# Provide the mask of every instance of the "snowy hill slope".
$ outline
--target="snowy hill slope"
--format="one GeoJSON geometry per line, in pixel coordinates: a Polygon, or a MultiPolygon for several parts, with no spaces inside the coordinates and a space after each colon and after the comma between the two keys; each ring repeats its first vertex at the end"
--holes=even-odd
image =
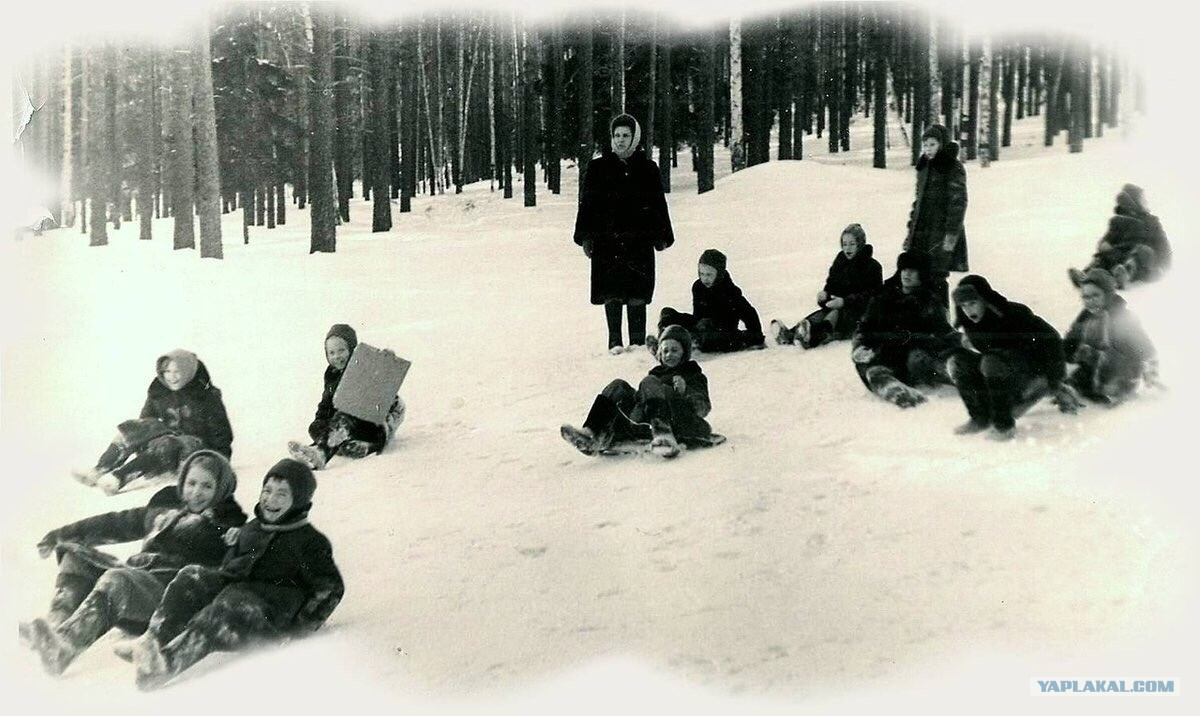
{"type": "MultiPolygon", "coordinates": [[[[262,665],[285,665],[312,679],[328,670],[391,685],[400,693],[501,695],[605,656],[624,656],[712,688],[788,699],[925,673],[948,661],[1000,650],[1026,659],[1017,679],[1088,650],[1117,649],[1163,636],[1194,585],[1194,532],[1175,500],[1181,476],[1163,467],[1192,454],[1177,432],[1190,346],[1177,326],[1191,248],[1177,238],[1182,268],[1165,283],[1128,293],[1163,354],[1163,375],[1178,391],[1150,394],[1114,412],[1090,408],[1074,419],[1040,405],[1018,424],[1018,439],[1008,446],[949,434],[965,413],[951,390],[905,413],[866,394],[853,371],[845,342],[806,352],[790,348],[702,359],[715,403],[710,421],[730,442],[674,461],[585,459],[558,439],[560,422],[580,423],[594,394],[615,376],[636,382],[653,364],[649,354],[605,355],[603,312],[587,303],[588,264],[569,239],[574,217],[574,171],[565,171],[564,193],[528,210],[474,185],[460,196],[417,201],[389,235],[369,234],[369,209],[358,201],[334,256],[308,256],[307,212],[291,211],[287,227],[240,244],[239,216],[226,217],[226,260],[217,263],[170,250],[169,221],[156,223],[156,241],[140,244],[133,225],[114,233],[110,248],[88,248],[76,231],[62,230],[4,247],[5,280],[27,308],[8,316],[2,359],[5,454],[22,456],[10,482],[12,512],[4,532],[5,584],[14,621],[42,610],[53,585],[53,564],[38,560],[32,546],[46,529],[94,512],[143,503],[149,491],[108,498],[70,482],[66,468],[92,461],[118,421],[138,411],[157,355],[178,345],[196,350],[223,392],[235,432],[234,459],[242,505],[253,506],[262,473],[305,428],[320,394],[323,332],[334,322],[350,322],[365,343],[392,348],[415,363],[404,389],[409,419],[385,454],[321,472],[312,521],[331,537],[348,595],[319,640],[252,659],[203,667],[178,690],[137,697],[128,668],[101,646],[52,683],[25,653],[9,654],[9,665],[40,696],[67,705],[110,690],[115,703],[153,704],[174,694],[255,681],[262,665]]],[[[713,246],[728,253],[730,271],[763,316],[797,320],[810,309],[846,223],[860,222],[890,276],[911,202],[912,171],[896,160],[888,171],[818,162],[775,162],[721,179],[717,191],[697,197],[681,169],[669,200],[678,243],[659,256],[658,288],[652,309],[688,306],[698,253],[713,246]]],[[[1134,152],[1106,138],[1079,155],[1033,154],[984,169],[969,163],[971,264],[1000,290],[1064,329],[1080,306],[1064,270],[1087,259],[1122,182],[1140,182],[1172,238],[1186,235],[1187,198],[1140,166],[1134,152]]]]}

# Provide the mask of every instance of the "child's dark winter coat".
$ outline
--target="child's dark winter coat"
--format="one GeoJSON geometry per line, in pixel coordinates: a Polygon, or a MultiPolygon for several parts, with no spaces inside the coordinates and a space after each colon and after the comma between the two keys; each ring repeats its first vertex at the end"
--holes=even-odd
{"type": "Polygon", "coordinates": [[[1072,385],[1089,397],[1115,399],[1123,397],[1135,390],[1147,362],[1155,359],[1156,353],[1153,344],[1123,298],[1115,293],[1109,293],[1105,310],[1096,315],[1085,309],[1075,319],[1062,342],[1066,360],[1077,365],[1070,378],[1072,385]]]}
{"type": "Polygon", "coordinates": [[[173,391],[164,384],[161,377],[161,367],[164,360],[171,358],[171,353],[159,358],[160,374],[150,385],[147,391],[147,398],[140,414],[141,419],[152,418],[160,421],[175,433],[198,437],[205,447],[230,458],[233,435],[219,389],[213,385],[206,367],[202,361],[196,360],[196,372],[191,381],[179,390],[173,391]]]}
{"type": "Polygon", "coordinates": [[[1023,304],[1012,302],[993,289],[986,280],[978,276],[967,276],[960,283],[974,286],[987,305],[988,310],[983,319],[977,323],[966,318],[961,307],[956,306],[956,324],[960,326],[975,351],[981,354],[1000,354],[1021,362],[1034,375],[1044,377],[1050,385],[1057,385],[1066,374],[1062,340],[1057,330],[1023,304]]]}
{"type": "Polygon", "coordinates": [[[947,320],[945,310],[939,300],[923,285],[912,293],[905,294],[901,286],[898,270],[871,299],[853,337],[853,348],[866,347],[875,352],[875,358],[871,363],[890,367],[902,373],[910,352],[917,349],[925,351],[934,356],[942,355],[959,344],[957,333],[947,320]]]}
{"type": "Polygon", "coordinates": [[[714,249],[709,249],[702,254],[700,263],[716,270],[716,277],[711,287],[707,286],[699,278],[692,284],[693,314],[685,314],[668,307],[660,311],[659,332],[671,325],[679,325],[695,336],[696,349],[712,352],[736,351],[752,346],[761,346],[764,338],[759,314],[745,297],[741,288],[736,285],[726,267],[727,260],[724,254],[714,249]],[[746,329],[739,329],[739,324],[744,324],[746,329]]]}
{"type": "Polygon", "coordinates": [[[958,158],[959,144],[942,137],[942,147],[932,160],[922,154],[916,165],[916,194],[911,210],[904,250],[920,252],[928,256],[933,275],[943,275],[949,271],[968,271],[967,239],[964,226],[964,219],[968,201],[965,167],[958,158]],[[942,247],[946,235],[954,235],[958,237],[953,251],[947,254],[942,247]]]}
{"type": "MultiPolygon", "coordinates": [[[[869,244],[864,244],[852,258],[847,258],[843,252],[839,251],[830,268],[823,289],[826,294],[842,298],[845,304],[838,310],[837,321],[834,330],[837,336],[847,336],[851,334],[861,319],[871,298],[883,283],[882,268],[878,261],[873,258],[873,247],[869,244]]],[[[821,308],[827,310],[826,301],[817,303],[821,308]]]]}

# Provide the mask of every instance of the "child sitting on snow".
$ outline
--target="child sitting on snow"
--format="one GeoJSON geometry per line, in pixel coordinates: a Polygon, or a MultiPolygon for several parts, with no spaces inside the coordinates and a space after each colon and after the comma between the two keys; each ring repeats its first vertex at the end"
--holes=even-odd
{"type": "Polygon", "coordinates": [[[680,442],[696,446],[711,444],[713,433],[705,418],[711,410],[707,380],[698,364],[691,359],[692,342],[689,333],[678,325],[667,326],[657,340],[659,363],[635,390],[626,380],[613,380],[594,401],[582,428],[564,424],[559,431],[564,439],[586,455],[594,455],[620,443],[649,441],[652,452],[665,457],[678,455],[680,442]]]}
{"type": "Polygon", "coordinates": [[[358,342],[355,330],[347,324],[335,324],[328,332],[325,341],[325,354],[329,364],[324,373],[324,386],[314,419],[307,430],[314,443],[306,446],[294,441],[289,442],[288,447],[290,455],[315,470],[323,469],[330,458],[335,454],[351,458],[362,458],[369,454],[381,452],[405,417],[406,405],[397,394],[383,426],[337,411],[332,401],[358,342]]]}
{"type": "Polygon", "coordinates": [[[20,639],[39,652],[46,671],[60,675],[72,660],[114,626],[137,632],[145,629],[167,585],[179,570],[188,564],[219,565],[226,551],[226,540],[247,518],[233,496],[237,478],[225,457],[211,450],[201,450],[189,456],[181,467],[177,485],[162,488],[144,507],[98,515],[51,530],[37,546],[43,558],[55,552],[60,566],[48,615],[19,626],[20,639]],[[123,562],[93,546],[128,542],[143,538],[142,550],[123,562]]]}
{"type": "MultiPolygon", "coordinates": [[[[662,309],[658,326],[660,332],[670,325],[681,325],[694,336],[696,349],[707,352],[730,352],[748,348],[757,349],[765,347],[759,315],[727,272],[727,256],[715,249],[707,249],[701,255],[698,265],[698,279],[692,284],[693,314],[685,314],[668,307],[662,309]],[[746,326],[739,330],[739,323],[746,326]]],[[[658,348],[652,335],[646,339],[647,348],[654,354],[658,348]]]]}
{"type": "Polygon", "coordinates": [[[1160,277],[1171,265],[1172,249],[1158,218],[1147,209],[1143,190],[1134,184],[1125,184],[1117,195],[1115,208],[1105,235],[1098,241],[1097,250],[1089,264],[1082,270],[1071,268],[1068,272],[1073,285],[1080,287],[1086,274],[1093,268],[1101,268],[1111,273],[1118,288],[1123,289],[1133,281],[1152,281],[1160,277]]]}
{"type": "Polygon", "coordinates": [[[311,470],[301,462],[285,458],[270,469],[264,479],[254,518],[240,530],[236,541],[219,569],[196,565],[183,568],[168,585],[145,633],[131,647],[138,688],[149,689],[160,686],[214,651],[234,651],[260,641],[280,640],[313,632],[329,618],[344,594],[344,582],[334,561],[330,541],[307,521],[317,483],[311,470]]]}
{"type": "Polygon", "coordinates": [[[118,425],[118,435],[90,470],[75,474],[86,485],[96,485],[111,495],[139,475],[152,476],[174,472],[184,458],[202,448],[212,449],[227,458],[231,456],[232,431],[219,389],[213,385],[206,367],[195,354],[185,350],[175,350],[157,358],[156,377],[147,389],[147,398],[138,419],[124,421],[118,425]]]}
{"type": "Polygon", "coordinates": [[[1067,361],[1076,364],[1065,381],[1083,396],[1095,401],[1111,405],[1119,403],[1136,392],[1140,380],[1144,378],[1149,385],[1157,381],[1157,366],[1155,348],[1139,322],[1122,297],[1116,294],[1117,286],[1115,279],[1104,269],[1094,268],[1086,273],[1080,287],[1084,308],[1072,324],[1064,339],[1063,348],[1067,361]]]}
{"type": "Polygon", "coordinates": [[[790,329],[781,321],[773,319],[771,326],[777,344],[796,344],[808,349],[831,341],[849,339],[865,311],[868,301],[883,282],[881,265],[873,257],[873,247],[866,242],[866,233],[858,223],[848,225],[840,236],[841,249],[833,261],[823,288],[816,296],[819,308],[790,329]]]}

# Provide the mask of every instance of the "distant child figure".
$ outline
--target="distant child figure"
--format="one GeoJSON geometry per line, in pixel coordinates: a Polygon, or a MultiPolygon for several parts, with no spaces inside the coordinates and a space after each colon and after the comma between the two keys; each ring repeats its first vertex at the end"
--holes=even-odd
{"type": "Polygon", "coordinates": [[[232,431],[220,391],[212,382],[206,367],[193,352],[175,349],[156,360],[156,377],[147,389],[147,398],[138,419],[124,421],[118,425],[118,434],[92,469],[75,474],[86,485],[95,485],[112,495],[135,477],[173,473],[184,458],[202,448],[213,450],[227,458],[231,457],[232,431]]]}
{"type": "Polygon", "coordinates": [[[42,557],[55,553],[60,564],[54,593],[47,616],[19,626],[20,638],[38,652],[47,672],[61,674],[72,660],[114,626],[137,633],[145,629],[167,585],[185,565],[219,565],[227,549],[227,542],[247,518],[233,497],[237,478],[223,454],[204,449],[189,456],[181,467],[177,484],[159,490],[144,507],[98,515],[51,530],[37,546],[42,557]],[[129,542],[143,539],[141,550],[123,562],[94,546],[129,542]]]}
{"type": "Polygon", "coordinates": [[[1120,289],[1135,281],[1152,281],[1160,277],[1171,266],[1172,250],[1158,217],[1150,213],[1145,201],[1144,191],[1136,185],[1126,183],[1117,195],[1115,208],[1106,233],[1099,241],[1093,258],[1083,270],[1072,268],[1068,273],[1075,286],[1080,287],[1087,272],[1093,268],[1102,268],[1111,273],[1120,289]]]}
{"type": "Polygon", "coordinates": [[[898,256],[896,274],[887,280],[871,299],[853,337],[851,357],[861,380],[874,394],[902,408],[914,407],[927,400],[914,386],[951,383],[944,361],[959,343],[958,334],[948,322],[945,310],[930,283],[928,260],[925,254],[905,251],[898,256]]]}
{"type": "Polygon", "coordinates": [[[658,342],[660,364],[654,367],[635,390],[626,380],[613,380],[594,401],[582,428],[563,425],[560,431],[563,438],[586,455],[594,455],[621,443],[650,441],[651,451],[664,457],[673,457],[679,453],[679,443],[692,446],[712,445],[713,431],[705,419],[711,409],[707,380],[698,364],[691,359],[691,336],[682,326],[672,325],[663,330],[658,342]]]}
{"type": "Polygon", "coordinates": [[[267,471],[253,519],[242,528],[219,569],[198,565],[183,568],[167,587],[145,633],[130,647],[140,689],[157,688],[214,651],[237,651],[261,641],[275,641],[312,633],[328,619],[344,595],[344,583],[333,558],[331,542],[307,521],[317,483],[311,470],[301,462],[285,458],[267,471]]]}
{"type": "Polygon", "coordinates": [[[347,324],[335,324],[328,332],[325,341],[325,354],[329,364],[324,373],[324,388],[314,419],[307,430],[314,443],[306,446],[294,441],[288,443],[289,452],[293,458],[305,463],[315,470],[323,469],[333,454],[356,459],[380,452],[392,438],[406,416],[406,405],[398,394],[395,399],[382,426],[338,411],[334,408],[333,399],[351,357],[358,343],[356,332],[347,324]]]}
{"type": "Polygon", "coordinates": [[[827,279],[822,290],[816,295],[819,308],[790,329],[782,321],[774,320],[771,325],[777,344],[796,344],[807,349],[832,341],[850,338],[866,309],[869,300],[883,283],[881,264],[873,258],[873,247],[867,243],[866,234],[861,225],[854,223],[845,228],[840,237],[841,248],[829,269],[827,279]]]}
{"type": "MultiPolygon", "coordinates": [[[[677,325],[686,329],[695,337],[695,349],[706,352],[728,352],[751,348],[764,348],[764,338],[758,313],[744,296],[742,291],[733,281],[727,269],[727,256],[715,249],[708,249],[701,254],[698,264],[698,279],[692,284],[693,314],[686,314],[669,307],[662,309],[658,326],[660,332],[668,326],[677,325]]],[[[650,335],[645,343],[652,353],[658,353],[657,339],[650,335]]]]}
{"type": "Polygon", "coordinates": [[[956,324],[963,328],[969,348],[960,348],[949,360],[951,375],[969,414],[970,420],[956,429],[957,434],[970,434],[992,429],[990,437],[997,440],[1009,440],[1015,435],[1015,418],[1043,396],[1049,394],[1062,412],[1074,412],[1079,406],[1078,397],[1062,383],[1065,372],[1062,341],[1057,331],[1023,304],[1010,301],[993,289],[985,278],[970,274],[961,280],[952,295],[956,308],[956,324]]]}
{"type": "Polygon", "coordinates": [[[1080,287],[1084,308],[1072,324],[1064,339],[1064,351],[1067,361],[1076,365],[1065,380],[1083,396],[1099,403],[1114,405],[1133,395],[1142,379],[1151,384],[1157,383],[1157,362],[1155,348],[1135,315],[1128,307],[1124,299],[1116,294],[1116,280],[1104,269],[1092,268],[1086,273],[1080,287]]]}

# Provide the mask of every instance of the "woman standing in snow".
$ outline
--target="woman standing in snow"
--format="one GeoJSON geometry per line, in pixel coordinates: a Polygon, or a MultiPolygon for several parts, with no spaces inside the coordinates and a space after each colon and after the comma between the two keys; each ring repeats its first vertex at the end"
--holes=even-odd
{"type": "Polygon", "coordinates": [[[924,132],[922,140],[922,154],[917,163],[916,196],[911,210],[903,251],[920,253],[929,257],[931,289],[945,307],[949,308],[948,276],[950,271],[968,272],[967,242],[963,223],[968,200],[965,169],[958,157],[959,145],[951,140],[949,131],[941,124],[933,124],[924,132]]]}
{"type": "Polygon", "coordinates": [[[646,306],[653,298],[655,279],[655,251],[661,251],[674,244],[673,232],[657,166],[638,145],[640,141],[640,126],[634,117],[623,113],[612,120],[610,127],[610,148],[589,162],[583,182],[573,239],[591,261],[591,301],[593,305],[605,305],[610,351],[615,354],[624,350],[621,332],[622,306],[627,306],[630,349],[645,344],[646,306]]]}

